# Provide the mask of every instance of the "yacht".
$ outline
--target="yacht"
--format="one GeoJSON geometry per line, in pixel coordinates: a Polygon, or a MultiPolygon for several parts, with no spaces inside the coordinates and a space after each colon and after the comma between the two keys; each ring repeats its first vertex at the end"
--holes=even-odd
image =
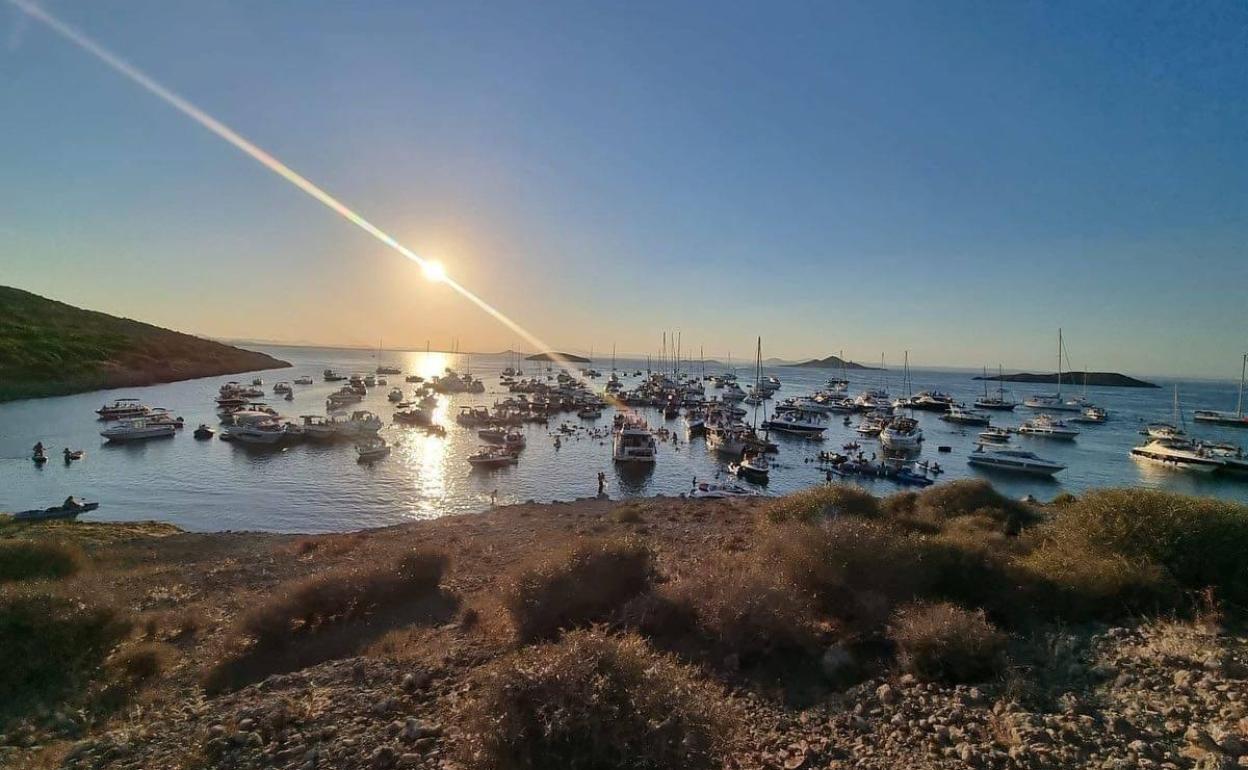
{"type": "Polygon", "coordinates": [[[337,434],[337,423],[332,419],[317,415],[302,415],[302,427],[304,435],[311,439],[318,440],[332,440],[337,434]]]}
{"type": "Polygon", "coordinates": [[[1194,415],[1195,421],[1226,426],[1248,427],[1248,416],[1244,413],[1243,408],[1245,381],[1245,375],[1248,371],[1248,352],[1243,356],[1243,362],[1241,366],[1241,378],[1236,408],[1235,412],[1229,412],[1213,410],[1195,410],[1194,415]]]}
{"type": "Polygon", "coordinates": [[[855,432],[862,436],[868,437],[880,435],[889,422],[889,419],[876,414],[872,414],[864,417],[857,427],[855,427],[855,432]]]}
{"type": "Polygon", "coordinates": [[[172,424],[165,422],[153,424],[140,417],[125,420],[100,432],[101,436],[109,442],[122,442],[172,436],[176,433],[176,427],[172,424]]]}
{"type": "Polygon", "coordinates": [[[1130,450],[1131,457],[1152,462],[1173,469],[1205,473],[1221,469],[1226,465],[1225,460],[1207,449],[1194,444],[1190,441],[1173,439],[1153,439],[1144,445],[1135,447],[1130,450]]]}
{"type": "Polygon", "coordinates": [[[724,391],[721,397],[723,401],[741,401],[746,399],[746,394],[735,381],[729,381],[724,386],[724,391]]]}
{"type": "Polygon", "coordinates": [[[143,416],[150,411],[149,407],[141,403],[138,399],[129,398],[117,399],[110,404],[105,405],[95,411],[101,419],[108,420],[135,418],[143,416]]]}
{"type": "Polygon", "coordinates": [[[1230,472],[1241,473],[1248,473],[1248,459],[1241,448],[1237,445],[1224,443],[1213,443],[1211,444],[1201,444],[1202,448],[1208,451],[1214,456],[1222,460],[1224,464],[1222,470],[1230,472]]]}
{"type": "Polygon", "coordinates": [[[1108,418],[1108,414],[1106,410],[1102,408],[1094,406],[1086,406],[1078,416],[1071,418],[1074,422],[1089,424],[1103,424],[1108,418]]]}
{"type": "Polygon", "coordinates": [[[883,446],[890,449],[918,449],[923,439],[923,433],[916,420],[908,417],[898,417],[891,421],[889,425],[881,430],[880,439],[883,446]]]}
{"type": "Polygon", "coordinates": [[[372,462],[383,458],[390,454],[391,448],[385,440],[385,439],[379,436],[372,436],[356,444],[356,449],[359,460],[363,462],[372,462]]]}
{"type": "Polygon", "coordinates": [[[1007,399],[1005,395],[1003,373],[999,365],[998,384],[996,395],[990,396],[987,385],[988,379],[985,366],[983,375],[984,389],[984,395],[975,399],[974,404],[975,408],[996,411],[1013,411],[1017,405],[1015,401],[1007,399]]]}
{"type": "Polygon", "coordinates": [[[1063,422],[1052,418],[1045,414],[1041,414],[1031,420],[1026,421],[1016,430],[1019,434],[1028,436],[1072,441],[1080,432],[1070,427],[1063,422]]]}
{"type": "Polygon", "coordinates": [[[720,499],[740,497],[754,497],[759,495],[758,491],[730,481],[714,482],[696,481],[689,497],[701,499],[720,499]]]}
{"type": "Polygon", "coordinates": [[[403,392],[397,387],[390,390],[387,397],[390,402],[395,403],[401,402],[403,399],[403,392]]]}
{"type": "Polygon", "coordinates": [[[975,467],[1038,476],[1051,476],[1057,472],[1064,470],[1066,466],[1056,462],[1042,458],[1028,451],[1009,449],[995,449],[987,450],[980,444],[968,459],[968,464],[975,467]]]}
{"type": "Polygon", "coordinates": [[[257,421],[234,424],[226,427],[221,435],[223,440],[259,445],[272,445],[278,443],[286,434],[285,428],[277,420],[269,418],[257,421]]]}
{"type": "Polygon", "coordinates": [[[510,465],[518,461],[516,455],[501,446],[493,445],[487,445],[479,448],[477,452],[469,456],[466,460],[474,467],[481,467],[492,468],[510,465]]]}
{"type": "Polygon", "coordinates": [[[336,431],[338,435],[349,437],[363,437],[369,435],[374,435],[380,431],[384,424],[378,416],[367,410],[358,410],[353,412],[349,418],[337,423],[336,431]]]}
{"type": "Polygon", "coordinates": [[[857,408],[861,410],[887,409],[891,408],[891,403],[889,395],[886,390],[880,389],[870,389],[864,391],[854,398],[854,403],[857,408]]]}
{"type": "Polygon", "coordinates": [[[748,430],[745,426],[737,424],[720,424],[707,423],[706,428],[706,442],[708,449],[727,455],[740,455],[744,450],[748,436],[748,430]]]}
{"type": "Polygon", "coordinates": [[[951,405],[948,412],[940,417],[941,420],[948,422],[965,425],[980,426],[986,426],[990,424],[990,419],[984,414],[968,409],[963,405],[951,405]]]}
{"type": "Polygon", "coordinates": [[[800,409],[795,409],[772,415],[771,419],[764,421],[761,427],[766,430],[815,437],[821,437],[826,428],[823,415],[817,412],[800,409]]]}
{"type": "Polygon", "coordinates": [[[312,385],[314,382],[313,377],[306,375],[298,377],[294,380],[294,384],[299,385],[312,385]]]}
{"type": "Polygon", "coordinates": [[[936,390],[932,391],[923,391],[906,400],[903,406],[913,410],[937,412],[947,412],[954,404],[953,396],[936,390]]]}
{"type": "Polygon", "coordinates": [[[375,368],[375,373],[379,375],[398,375],[402,374],[402,370],[395,367],[382,365],[375,368]]]}
{"type": "Polygon", "coordinates": [[[765,452],[749,452],[738,462],[729,464],[729,472],[738,477],[755,483],[766,484],[769,477],[770,465],[765,452]]]}
{"type": "Polygon", "coordinates": [[[292,392],[293,388],[291,383],[288,381],[280,381],[273,386],[273,394],[286,394],[292,392]]]}
{"type": "Polygon", "coordinates": [[[1079,412],[1087,405],[1084,399],[1079,398],[1073,399],[1064,399],[1061,393],[1062,377],[1062,357],[1064,349],[1062,338],[1062,331],[1059,327],[1057,374],[1057,391],[1052,394],[1038,394],[1025,399],[1024,406],[1030,409],[1045,411],[1062,411],[1079,412]]]}
{"type": "Polygon", "coordinates": [[[1187,435],[1183,429],[1168,423],[1150,423],[1140,433],[1154,439],[1172,440],[1185,439],[1187,435]]]}
{"type": "Polygon", "coordinates": [[[653,435],[644,421],[634,418],[626,418],[615,432],[613,440],[613,459],[617,462],[642,463],[654,463],[656,459],[657,446],[653,435]]]}
{"type": "Polygon", "coordinates": [[[323,373],[323,380],[326,382],[335,382],[347,379],[346,376],[337,373],[331,369],[325,369],[323,373]]]}
{"type": "Polygon", "coordinates": [[[996,427],[989,427],[979,433],[978,436],[981,441],[999,444],[1010,442],[1010,432],[1008,429],[996,427]]]}

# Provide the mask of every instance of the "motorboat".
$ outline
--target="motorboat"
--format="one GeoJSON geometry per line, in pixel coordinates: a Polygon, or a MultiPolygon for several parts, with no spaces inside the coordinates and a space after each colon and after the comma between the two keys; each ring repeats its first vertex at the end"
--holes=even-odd
{"type": "Polygon", "coordinates": [[[1227,443],[1202,443],[1201,447],[1223,461],[1224,465],[1221,470],[1237,473],[1248,473],[1248,458],[1239,446],[1227,443]]]}
{"type": "Polygon", "coordinates": [[[655,463],[657,454],[657,445],[654,437],[646,423],[638,418],[626,417],[614,434],[613,441],[613,458],[615,462],[638,463],[655,463]]]}
{"type": "Polygon", "coordinates": [[[917,421],[909,417],[899,417],[892,420],[879,434],[882,445],[886,448],[908,450],[917,449],[923,440],[923,433],[917,421]]]}
{"type": "Polygon", "coordinates": [[[517,431],[509,431],[503,436],[502,443],[504,448],[515,455],[525,448],[527,444],[527,440],[524,434],[517,431]]]}
{"type": "Polygon", "coordinates": [[[395,422],[407,425],[431,426],[433,422],[432,414],[427,409],[417,406],[404,410],[397,411],[392,415],[395,422]]]}
{"type": "Polygon", "coordinates": [[[331,369],[325,369],[323,372],[323,380],[326,382],[337,382],[348,379],[345,375],[338,374],[331,369]]]}
{"type": "Polygon", "coordinates": [[[289,381],[280,381],[274,385],[273,390],[274,394],[286,394],[292,392],[293,388],[289,381]]]}
{"type": "Polygon", "coordinates": [[[760,495],[759,491],[744,486],[734,482],[725,480],[721,482],[709,482],[701,481],[695,482],[689,496],[698,499],[719,499],[743,497],[754,497],[760,495]]]}
{"type": "Polygon", "coordinates": [[[731,402],[742,401],[746,399],[747,395],[736,382],[729,382],[725,383],[721,397],[722,401],[731,402]]]}
{"type": "Polygon", "coordinates": [[[989,427],[978,433],[978,437],[981,441],[1000,444],[1010,442],[1011,433],[1008,429],[997,427],[989,427]]]}
{"type": "Polygon", "coordinates": [[[85,455],[84,450],[72,450],[67,447],[63,449],[63,457],[65,462],[68,463],[82,459],[85,455]]]}
{"type": "Polygon", "coordinates": [[[260,402],[252,402],[241,408],[223,414],[221,422],[226,425],[241,425],[278,419],[281,415],[274,409],[260,402]]]}
{"type": "Polygon", "coordinates": [[[252,380],[251,385],[257,387],[261,387],[264,383],[262,378],[257,377],[252,380]]]}
{"type": "Polygon", "coordinates": [[[501,427],[494,426],[482,429],[477,432],[478,438],[493,443],[502,443],[507,435],[507,430],[501,427]]]}
{"type": "Polygon", "coordinates": [[[424,383],[424,377],[417,375],[407,375],[405,378],[405,382],[410,383],[424,383]]]}
{"type": "Polygon", "coordinates": [[[338,421],[319,415],[301,415],[303,433],[308,439],[325,441],[334,439],[338,434],[338,421]]]}
{"type": "Polygon", "coordinates": [[[17,512],[12,515],[14,521],[37,521],[67,519],[72,519],[83,513],[96,510],[100,506],[98,502],[77,501],[72,498],[62,505],[41,509],[34,509],[17,512]]]}
{"type": "Polygon", "coordinates": [[[968,409],[963,405],[951,405],[947,413],[939,418],[944,421],[957,424],[977,426],[986,426],[990,424],[990,420],[988,416],[973,410],[968,409]]]}
{"type": "Polygon", "coordinates": [[[32,460],[37,466],[41,466],[49,460],[47,453],[41,443],[35,447],[34,447],[32,455],[32,460]]]}
{"type": "Polygon", "coordinates": [[[578,410],[577,414],[579,418],[583,419],[592,420],[599,419],[602,415],[602,409],[595,405],[587,405],[578,410]]]}
{"type": "Polygon", "coordinates": [[[403,392],[397,387],[390,390],[387,397],[390,402],[395,403],[403,401],[403,392]]]}
{"type": "Polygon", "coordinates": [[[1020,434],[1026,436],[1070,441],[1075,439],[1079,431],[1068,426],[1062,420],[1057,420],[1045,414],[1041,414],[1033,419],[1025,421],[1016,431],[1020,434]]]}
{"type": "Polygon", "coordinates": [[[738,424],[717,424],[707,423],[706,428],[706,443],[708,449],[727,455],[739,455],[744,451],[748,436],[748,427],[738,424]]]}
{"type": "Polygon", "coordinates": [[[1108,414],[1106,410],[1102,408],[1094,406],[1089,406],[1084,408],[1078,416],[1071,418],[1071,421],[1086,424],[1103,424],[1108,418],[1108,414]]]}
{"type": "Polygon", "coordinates": [[[1023,404],[1026,408],[1039,411],[1053,411],[1076,412],[1083,410],[1083,402],[1063,398],[1059,392],[1054,394],[1041,394],[1033,395],[1025,399],[1023,404]]]}
{"type": "Polygon", "coordinates": [[[1243,357],[1241,368],[1241,377],[1236,408],[1234,412],[1229,412],[1213,410],[1195,410],[1194,419],[1199,422],[1207,423],[1225,426],[1242,427],[1248,427],[1248,414],[1244,413],[1243,407],[1244,403],[1245,377],[1248,373],[1248,352],[1243,357]]]}
{"type": "Polygon", "coordinates": [[[377,434],[384,426],[384,422],[376,415],[370,411],[364,410],[355,410],[346,420],[340,421],[336,424],[337,434],[348,437],[358,438],[377,434]]]}
{"type": "Polygon", "coordinates": [[[823,415],[814,412],[798,409],[773,415],[771,419],[764,421],[761,427],[766,430],[813,437],[821,437],[826,428],[823,415]]]}
{"type": "Polygon", "coordinates": [[[347,405],[357,403],[363,400],[363,396],[347,386],[337,391],[330,394],[326,401],[327,410],[341,410],[345,409],[347,405]]]}
{"type": "Polygon", "coordinates": [[[380,365],[375,369],[375,373],[379,375],[398,375],[402,374],[402,369],[390,366],[380,365]]]}
{"type": "Polygon", "coordinates": [[[141,403],[139,399],[125,398],[117,399],[110,404],[105,405],[95,411],[101,419],[109,420],[126,419],[144,416],[150,411],[149,407],[141,403]]]}
{"type": "Polygon", "coordinates": [[[391,448],[384,438],[375,435],[355,444],[359,462],[371,462],[382,459],[390,454],[391,448]]]}
{"type": "Polygon", "coordinates": [[[293,382],[297,385],[312,385],[314,382],[313,377],[306,375],[296,378],[293,382]]]}
{"type": "Polygon", "coordinates": [[[1010,449],[986,449],[980,444],[968,458],[968,464],[974,467],[1036,476],[1051,476],[1067,467],[1059,463],[1042,458],[1029,451],[1010,449]]]}
{"type": "Polygon", "coordinates": [[[749,452],[739,462],[729,463],[729,472],[738,477],[755,483],[764,484],[769,480],[770,464],[765,453],[759,452],[749,452]]]}
{"type": "Polygon", "coordinates": [[[923,391],[907,399],[900,405],[906,408],[922,411],[945,412],[955,403],[952,395],[936,390],[932,391],[923,391]]]}
{"type": "Polygon", "coordinates": [[[1143,445],[1135,447],[1129,451],[1132,457],[1178,470],[1207,473],[1224,468],[1226,464],[1225,460],[1207,449],[1186,440],[1170,439],[1153,439],[1143,445]]]}
{"type": "Polygon", "coordinates": [[[206,424],[200,424],[193,433],[194,439],[205,440],[212,439],[216,432],[206,424]]]}
{"type": "Polygon", "coordinates": [[[685,415],[685,423],[686,429],[690,435],[696,435],[704,433],[706,429],[706,420],[704,414],[699,411],[687,411],[685,415]]]}
{"type": "Polygon", "coordinates": [[[878,437],[882,432],[884,428],[888,425],[889,419],[876,414],[872,414],[864,417],[855,430],[858,435],[866,437],[878,437]]]}
{"type": "Polygon", "coordinates": [[[273,445],[281,441],[286,435],[286,431],[283,425],[277,420],[271,418],[263,420],[247,422],[228,426],[223,430],[222,440],[235,441],[246,444],[257,445],[273,445]]]}
{"type": "Polygon", "coordinates": [[[176,432],[176,427],[172,424],[165,422],[154,424],[150,424],[142,418],[124,420],[118,424],[101,431],[100,434],[106,441],[115,443],[173,436],[176,432]]]}
{"type": "Polygon", "coordinates": [[[469,456],[466,460],[474,467],[483,467],[490,468],[506,466],[517,462],[517,456],[503,447],[495,445],[481,446],[477,452],[469,456]]]}
{"type": "Polygon", "coordinates": [[[891,408],[891,401],[888,392],[882,389],[870,389],[862,392],[853,399],[855,406],[860,410],[886,410],[891,408]]]}

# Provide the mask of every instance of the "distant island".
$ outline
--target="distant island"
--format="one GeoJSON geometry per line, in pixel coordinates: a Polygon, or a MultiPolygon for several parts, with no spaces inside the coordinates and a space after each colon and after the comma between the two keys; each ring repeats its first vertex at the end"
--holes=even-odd
{"type": "Polygon", "coordinates": [[[843,361],[839,356],[831,355],[822,359],[814,359],[799,363],[791,364],[789,366],[800,368],[831,368],[853,370],[878,370],[881,368],[862,365],[851,361],[843,361]]]}
{"type": "MultiPolygon", "coordinates": [[[[1062,383],[1074,386],[1090,385],[1098,386],[1141,388],[1158,388],[1158,385],[1130,377],[1119,373],[1105,372],[1064,372],[1061,377],[1062,383]]],[[[981,380],[1041,384],[1057,384],[1059,376],[1055,373],[1042,374],[1024,373],[999,376],[974,376],[973,380],[981,380]]]]}
{"type": "Polygon", "coordinates": [[[592,359],[572,354],[552,351],[548,352],[538,353],[527,356],[525,360],[532,361],[563,361],[575,363],[590,363],[592,359]]]}
{"type": "Polygon", "coordinates": [[[0,286],[0,401],[71,394],[100,389],[143,386],[196,378],[286,367],[291,364],[259,352],[250,351],[128,319],[75,307],[14,288],[0,286]]]}

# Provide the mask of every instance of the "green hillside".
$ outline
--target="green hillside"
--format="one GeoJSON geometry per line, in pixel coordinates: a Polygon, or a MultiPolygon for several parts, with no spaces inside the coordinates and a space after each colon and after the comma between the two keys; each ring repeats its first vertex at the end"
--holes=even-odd
{"type": "Polygon", "coordinates": [[[78,308],[17,289],[0,286],[0,401],[67,394],[105,388],[139,386],[194,378],[290,366],[288,363],[259,352],[249,351],[127,319],[78,308]]]}

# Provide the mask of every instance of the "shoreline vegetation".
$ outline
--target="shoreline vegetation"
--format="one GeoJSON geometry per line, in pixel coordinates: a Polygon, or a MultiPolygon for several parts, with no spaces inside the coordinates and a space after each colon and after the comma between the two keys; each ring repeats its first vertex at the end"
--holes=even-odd
{"type": "Polygon", "coordinates": [[[982,481],[958,481],[878,498],[852,486],[825,485],[781,498],[739,500],[636,499],[517,505],[381,529],[329,535],[195,534],[158,524],[0,523],[0,719],[0,766],[20,768],[413,768],[518,770],[522,768],[1025,768],[1090,767],[1231,768],[1248,756],[1248,668],[1248,505],[1147,490],[1108,489],[1037,504],[1006,499],[982,481]]]}
{"type": "MultiPolygon", "coordinates": [[[[1061,383],[1077,388],[1081,385],[1138,388],[1160,388],[1158,385],[1118,373],[1106,372],[1087,372],[1074,371],[1061,373],[1061,383]]],[[[1041,384],[1057,384],[1059,376],[1055,373],[1034,374],[1030,373],[1017,373],[1005,375],[974,376],[972,380],[978,380],[1041,384]]]]}
{"type": "Polygon", "coordinates": [[[126,387],[137,387],[205,377],[288,367],[289,363],[256,351],[250,351],[143,323],[73,306],[10,287],[0,286],[0,402],[126,387]]]}

